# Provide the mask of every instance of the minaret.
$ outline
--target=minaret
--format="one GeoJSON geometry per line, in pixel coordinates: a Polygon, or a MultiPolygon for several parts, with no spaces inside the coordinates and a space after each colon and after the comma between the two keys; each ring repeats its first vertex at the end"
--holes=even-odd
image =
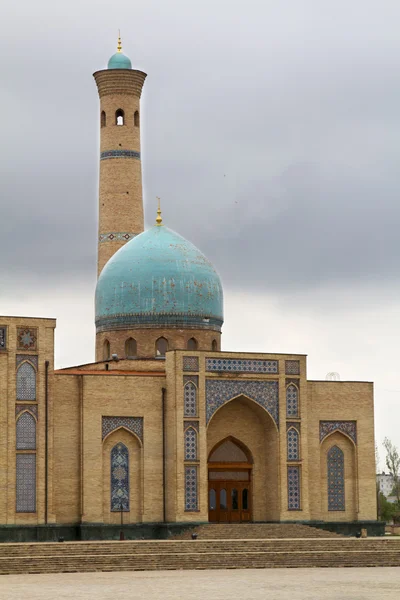
{"type": "Polygon", "coordinates": [[[94,73],[100,99],[100,161],[99,206],[98,271],[98,276],[106,263],[121,246],[144,230],[140,144],[140,98],[146,74],[137,70],[133,70],[130,59],[122,53],[121,39],[119,36],[117,51],[108,61],[108,68],[94,73]]]}

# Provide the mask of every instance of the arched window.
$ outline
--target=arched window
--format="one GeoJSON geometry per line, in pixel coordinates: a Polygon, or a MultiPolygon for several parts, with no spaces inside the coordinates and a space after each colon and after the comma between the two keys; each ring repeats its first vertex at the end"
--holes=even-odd
{"type": "Polygon", "coordinates": [[[210,489],[209,494],[209,509],[211,510],[215,510],[216,508],[216,493],[215,489],[210,489]]]}
{"type": "Polygon", "coordinates": [[[192,382],[187,382],[184,388],[184,417],[192,417],[197,416],[197,390],[196,385],[192,382]]]}
{"type": "Polygon", "coordinates": [[[16,450],[36,450],[36,421],[32,414],[28,412],[23,412],[18,419],[16,425],[16,450]]]}
{"type": "Polygon", "coordinates": [[[162,337],[156,340],[156,357],[165,357],[165,355],[168,349],[168,342],[166,338],[162,337]]]}
{"type": "Polygon", "coordinates": [[[187,343],[187,349],[190,350],[194,351],[197,350],[198,346],[197,340],[194,338],[190,338],[187,343]]]}
{"type": "Polygon", "coordinates": [[[132,338],[128,338],[125,343],[125,356],[128,358],[135,358],[137,355],[137,345],[136,340],[132,338]]]}
{"type": "Polygon", "coordinates": [[[105,127],[106,125],[106,115],[105,111],[102,111],[101,114],[101,127],[105,127]]]}
{"type": "Polygon", "coordinates": [[[184,442],[185,446],[185,461],[193,461],[197,460],[197,433],[193,427],[189,427],[185,432],[185,438],[184,442]]]}
{"type": "Polygon", "coordinates": [[[111,511],[116,512],[129,511],[129,497],[130,493],[129,486],[129,452],[126,446],[122,443],[118,443],[111,449],[111,480],[110,484],[111,492],[111,511]]]}
{"type": "Polygon", "coordinates": [[[290,461],[299,460],[300,456],[299,447],[299,434],[297,430],[293,428],[290,428],[287,433],[287,460],[290,461]]]}
{"type": "Polygon", "coordinates": [[[103,343],[103,360],[109,360],[110,358],[110,343],[106,338],[103,343]]]}
{"type": "Polygon", "coordinates": [[[298,390],[297,386],[293,384],[289,384],[286,389],[286,397],[287,417],[298,417],[298,409],[299,411],[298,402],[298,390]]]}
{"type": "Polygon", "coordinates": [[[124,112],[122,109],[118,109],[115,114],[115,124],[119,126],[123,126],[124,124],[124,112]]]}
{"type": "Polygon", "coordinates": [[[328,511],[341,511],[345,510],[345,490],[344,467],[344,453],[338,446],[334,446],[328,451],[327,458],[327,469],[328,503],[328,511]]]}
{"type": "Polygon", "coordinates": [[[23,362],[19,367],[17,372],[16,379],[17,396],[17,400],[36,400],[36,372],[33,366],[28,362],[23,362]]]}
{"type": "Polygon", "coordinates": [[[139,111],[136,111],[134,114],[134,125],[135,127],[139,127],[140,124],[139,111]]]}
{"type": "Polygon", "coordinates": [[[222,489],[221,491],[220,489],[220,509],[223,510],[227,510],[227,498],[226,489],[222,489]]]}
{"type": "Polygon", "coordinates": [[[16,456],[16,512],[20,513],[31,512],[36,512],[36,453],[18,453],[16,456]]]}
{"type": "Polygon", "coordinates": [[[212,351],[218,351],[218,345],[216,340],[214,339],[212,342],[212,351]]]}

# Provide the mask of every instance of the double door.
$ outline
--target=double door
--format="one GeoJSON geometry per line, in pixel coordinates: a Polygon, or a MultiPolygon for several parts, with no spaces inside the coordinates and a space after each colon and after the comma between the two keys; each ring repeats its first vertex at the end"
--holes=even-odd
{"type": "Polygon", "coordinates": [[[251,521],[251,485],[249,480],[244,482],[228,480],[229,481],[209,481],[209,492],[208,496],[209,502],[209,522],[227,522],[231,523],[238,522],[247,522],[251,521]]]}

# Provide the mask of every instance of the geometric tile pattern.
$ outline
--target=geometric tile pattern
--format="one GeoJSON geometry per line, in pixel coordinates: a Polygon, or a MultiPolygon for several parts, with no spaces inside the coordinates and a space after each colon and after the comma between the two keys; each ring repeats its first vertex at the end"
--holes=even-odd
{"type": "Polygon", "coordinates": [[[129,453],[127,448],[123,443],[118,443],[111,449],[111,511],[119,511],[117,512],[129,511],[129,453]]]}
{"type": "Polygon", "coordinates": [[[23,361],[28,361],[34,366],[37,371],[38,369],[38,356],[36,355],[21,354],[17,354],[16,357],[16,369],[23,361]]]}
{"type": "Polygon", "coordinates": [[[100,156],[100,160],[110,159],[117,158],[131,158],[140,159],[140,152],[131,150],[107,150],[109,151],[105,151],[101,152],[100,156]]]}
{"type": "Polygon", "coordinates": [[[197,466],[185,466],[185,511],[198,511],[198,498],[197,489],[198,485],[197,480],[197,466]]]}
{"type": "Polygon", "coordinates": [[[183,370],[186,371],[199,371],[199,357],[185,356],[183,358],[183,370]]]}
{"type": "Polygon", "coordinates": [[[17,346],[18,350],[37,350],[37,328],[17,328],[17,346]]]}
{"type": "Polygon", "coordinates": [[[193,417],[197,416],[197,389],[193,382],[188,382],[184,387],[184,417],[193,417]]]}
{"type": "Polygon", "coordinates": [[[229,380],[206,379],[206,419],[208,423],[218,408],[237,396],[244,395],[253,400],[267,410],[279,428],[279,403],[278,382],[274,381],[257,381],[249,380],[245,381],[229,380]]]}
{"type": "Polygon", "coordinates": [[[295,429],[291,428],[287,433],[287,460],[290,461],[299,460],[300,456],[299,447],[299,433],[295,429]]]}
{"type": "Polygon", "coordinates": [[[31,364],[27,362],[23,362],[18,368],[16,378],[16,382],[17,400],[36,400],[36,372],[34,368],[31,364]]]}
{"type": "Polygon", "coordinates": [[[185,449],[185,461],[197,461],[197,432],[191,427],[185,431],[185,437],[184,441],[185,449]]]}
{"type": "Polygon", "coordinates": [[[137,235],[139,235],[138,234],[130,232],[106,232],[108,233],[103,233],[99,235],[99,241],[100,243],[113,241],[120,241],[125,242],[131,239],[137,235]]]}
{"type": "Polygon", "coordinates": [[[286,389],[286,411],[287,417],[298,417],[298,388],[293,384],[289,384],[286,389]]]}
{"type": "Polygon", "coordinates": [[[287,470],[288,474],[288,510],[300,510],[300,466],[289,466],[287,470]]]}
{"type": "Polygon", "coordinates": [[[143,417],[114,417],[102,416],[102,441],[110,433],[118,428],[123,427],[132,432],[143,442],[143,417]]]}
{"type": "Polygon", "coordinates": [[[320,421],[320,441],[322,442],[325,437],[331,433],[335,431],[340,431],[348,435],[357,445],[357,434],[356,421],[320,421]]]}
{"type": "Polygon", "coordinates": [[[0,350],[2,350],[6,348],[6,336],[7,328],[5,327],[0,327],[0,350]]]}
{"type": "Polygon", "coordinates": [[[290,428],[293,428],[297,430],[300,434],[301,428],[301,424],[298,422],[293,422],[287,421],[286,424],[286,428],[287,432],[290,428]]]}
{"type": "Polygon", "coordinates": [[[28,411],[33,414],[36,418],[37,420],[38,416],[38,408],[37,404],[29,405],[31,404],[16,404],[15,411],[15,416],[17,417],[20,413],[24,411],[28,411]]]}
{"type": "Polygon", "coordinates": [[[16,512],[36,512],[36,454],[24,454],[16,454],[16,512]]]}
{"type": "Polygon", "coordinates": [[[206,371],[222,371],[237,372],[260,373],[271,373],[275,374],[278,373],[278,361],[272,360],[228,359],[206,358],[206,371]]]}
{"type": "Polygon", "coordinates": [[[31,414],[27,412],[23,412],[16,422],[16,450],[36,450],[36,422],[35,418],[31,414]]]}
{"type": "Polygon", "coordinates": [[[344,470],[344,455],[342,450],[336,446],[334,446],[328,451],[327,458],[327,469],[328,491],[328,511],[341,511],[345,510],[345,493],[344,470]]]}
{"type": "Polygon", "coordinates": [[[300,373],[300,361],[298,360],[289,360],[285,361],[285,371],[286,375],[299,375],[300,373]]]}
{"type": "Polygon", "coordinates": [[[198,433],[199,429],[199,422],[197,421],[185,421],[183,422],[184,430],[185,430],[189,427],[190,427],[194,428],[198,433]]]}

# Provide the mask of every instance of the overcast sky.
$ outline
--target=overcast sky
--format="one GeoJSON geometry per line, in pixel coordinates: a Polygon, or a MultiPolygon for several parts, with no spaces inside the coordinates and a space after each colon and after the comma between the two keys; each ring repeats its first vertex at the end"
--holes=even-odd
{"type": "Polygon", "coordinates": [[[195,243],[212,260],[222,277],[225,294],[223,349],[239,351],[296,352],[308,354],[308,377],[323,380],[328,372],[337,371],[342,379],[375,381],[377,442],[387,435],[400,447],[400,393],[398,341],[400,329],[399,155],[400,127],[400,3],[396,0],[174,0],[64,1],[22,0],[3,6],[0,25],[1,117],[0,179],[1,224],[0,249],[0,314],[58,317],[56,363],[61,367],[94,359],[93,297],[96,278],[99,113],[97,92],[92,73],[103,68],[116,49],[117,28],[121,28],[124,50],[135,67],[148,73],[142,100],[142,150],[146,223],[152,225],[155,215],[155,195],[161,195],[165,223],[195,243]]]}

